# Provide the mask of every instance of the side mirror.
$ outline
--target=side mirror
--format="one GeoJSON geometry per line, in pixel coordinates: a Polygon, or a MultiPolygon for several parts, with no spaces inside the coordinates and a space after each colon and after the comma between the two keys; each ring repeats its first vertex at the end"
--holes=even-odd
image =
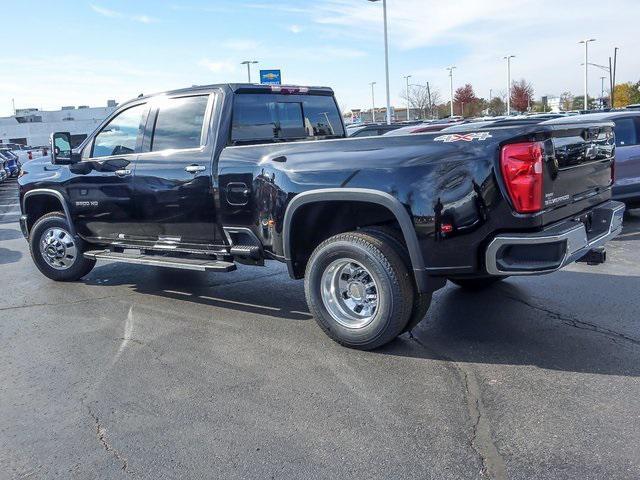
{"type": "Polygon", "coordinates": [[[69,132],[56,132],[51,134],[50,143],[51,159],[53,164],[69,164],[77,162],[77,154],[74,155],[71,144],[71,136],[69,132]]]}

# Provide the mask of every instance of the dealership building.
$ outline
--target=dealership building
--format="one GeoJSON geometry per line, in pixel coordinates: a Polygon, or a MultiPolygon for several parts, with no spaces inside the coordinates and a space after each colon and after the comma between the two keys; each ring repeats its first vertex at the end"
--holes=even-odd
{"type": "Polygon", "coordinates": [[[116,109],[117,103],[113,100],[109,100],[106,107],[66,106],[56,111],[44,111],[34,108],[16,109],[15,115],[8,117],[0,117],[0,143],[15,143],[34,147],[48,145],[50,133],[58,131],[70,132],[75,146],[83,140],[110,114],[116,109]]]}

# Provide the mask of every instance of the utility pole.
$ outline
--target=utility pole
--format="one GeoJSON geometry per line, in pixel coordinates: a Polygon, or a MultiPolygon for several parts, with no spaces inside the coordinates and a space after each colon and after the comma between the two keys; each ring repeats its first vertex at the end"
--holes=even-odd
{"type": "Polygon", "coordinates": [[[450,82],[450,116],[453,117],[454,115],[454,109],[453,104],[454,100],[453,85],[453,70],[456,69],[456,66],[451,66],[446,68],[449,72],[450,82]]]}
{"type": "Polygon", "coordinates": [[[247,66],[248,82],[249,83],[251,83],[251,71],[250,67],[252,64],[256,64],[260,62],[253,60],[246,60],[242,62],[241,61],[241,65],[245,65],[247,66]]]}
{"type": "Polygon", "coordinates": [[[409,84],[409,80],[412,76],[413,75],[409,75],[407,76],[403,76],[406,81],[406,90],[407,110],[407,121],[410,121],[410,97],[409,84]]]}
{"type": "Polygon", "coordinates": [[[512,57],[513,58],[515,58],[515,55],[510,55],[503,57],[503,58],[507,60],[507,116],[509,116],[511,112],[511,71],[510,66],[512,57]]]}
{"type": "Polygon", "coordinates": [[[15,100],[13,97],[12,99],[13,114],[14,116],[16,115],[15,100]]]}
{"type": "Polygon", "coordinates": [[[614,58],[613,63],[611,93],[611,107],[613,108],[614,104],[615,96],[614,98],[615,92],[616,81],[617,61],[617,55],[618,47],[614,47],[614,58]]]}
{"type": "Polygon", "coordinates": [[[375,100],[374,87],[376,84],[376,82],[370,82],[371,89],[372,103],[372,120],[374,124],[376,122],[375,113],[375,100]]]}
{"type": "Polygon", "coordinates": [[[584,55],[584,68],[585,66],[584,73],[584,110],[588,110],[588,44],[595,41],[595,39],[586,39],[579,42],[580,44],[584,44],[585,48],[584,55]]]}
{"type": "Polygon", "coordinates": [[[490,89],[489,94],[489,103],[491,103],[492,97],[492,89],[490,89]]]}
{"type": "Polygon", "coordinates": [[[601,94],[600,99],[601,109],[604,109],[604,82],[606,78],[605,76],[602,76],[600,77],[601,81],[601,94]]]}
{"type": "Polygon", "coordinates": [[[430,85],[428,81],[426,85],[427,89],[428,98],[429,106],[429,114],[432,119],[433,117],[433,111],[431,99],[430,85]]]}

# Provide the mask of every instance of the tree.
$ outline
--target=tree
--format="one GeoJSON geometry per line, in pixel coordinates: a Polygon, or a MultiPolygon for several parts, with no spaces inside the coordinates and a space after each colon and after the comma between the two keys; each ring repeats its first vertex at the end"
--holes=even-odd
{"type": "Polygon", "coordinates": [[[427,88],[427,86],[419,85],[413,85],[409,87],[408,93],[405,89],[400,94],[400,96],[406,103],[407,99],[411,108],[420,112],[420,116],[434,117],[434,113],[435,107],[439,101],[440,96],[437,90],[427,88]]]}
{"type": "Polygon", "coordinates": [[[560,96],[560,109],[563,111],[568,111],[573,109],[574,97],[571,92],[568,91],[564,91],[560,96]]]}
{"type": "Polygon", "coordinates": [[[482,107],[473,90],[473,87],[469,84],[466,85],[457,89],[454,96],[454,115],[459,114],[466,117],[476,115],[481,111],[482,107]]]}
{"type": "Polygon", "coordinates": [[[533,102],[533,96],[534,92],[532,84],[523,79],[512,83],[510,100],[512,109],[521,112],[527,111],[533,102]]]}
{"type": "Polygon", "coordinates": [[[640,81],[635,83],[630,82],[619,84],[615,86],[614,95],[615,102],[614,107],[618,108],[626,106],[630,104],[640,103],[640,81]]]}
{"type": "MultiPolygon", "coordinates": [[[[584,97],[585,96],[581,95],[574,98],[572,108],[574,110],[585,110],[584,105],[584,97]]],[[[593,97],[589,96],[587,100],[588,100],[588,109],[596,109],[598,106],[598,99],[593,97]]]]}
{"type": "Polygon", "coordinates": [[[504,101],[499,97],[495,97],[491,99],[488,105],[488,114],[494,116],[500,116],[505,114],[506,110],[506,106],[504,101]]]}

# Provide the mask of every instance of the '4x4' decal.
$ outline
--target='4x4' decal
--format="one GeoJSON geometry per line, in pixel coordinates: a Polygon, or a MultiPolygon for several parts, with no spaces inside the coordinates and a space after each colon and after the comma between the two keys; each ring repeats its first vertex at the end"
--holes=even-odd
{"type": "Polygon", "coordinates": [[[483,141],[489,138],[492,138],[492,135],[488,132],[474,132],[476,133],[460,134],[452,134],[442,135],[435,138],[434,141],[439,141],[447,143],[457,142],[460,141],[471,142],[475,140],[483,141]]]}

